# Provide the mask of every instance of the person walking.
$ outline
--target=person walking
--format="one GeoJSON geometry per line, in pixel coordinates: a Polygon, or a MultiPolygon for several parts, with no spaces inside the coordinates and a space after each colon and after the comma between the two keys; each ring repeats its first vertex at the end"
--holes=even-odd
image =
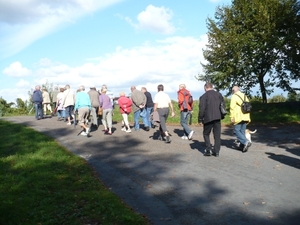
{"type": "Polygon", "coordinates": [[[46,88],[43,88],[42,94],[43,98],[43,105],[44,111],[44,115],[47,115],[47,108],[49,112],[50,110],[51,115],[53,116],[53,112],[51,106],[50,96],[46,88]]]}
{"type": "Polygon", "coordinates": [[[230,105],[230,117],[231,121],[234,125],[234,131],[240,144],[240,147],[243,153],[247,152],[252,143],[246,138],[245,133],[247,126],[251,121],[250,117],[250,113],[243,113],[241,108],[242,102],[243,104],[243,99],[246,99],[246,101],[250,101],[249,100],[245,94],[241,92],[238,86],[234,86],[232,89],[233,94],[231,98],[230,105]]]}
{"type": "Polygon", "coordinates": [[[132,105],[132,109],[134,113],[134,128],[137,132],[140,128],[139,119],[141,116],[143,121],[145,131],[146,130],[147,131],[151,130],[149,128],[148,120],[146,118],[147,114],[145,108],[147,99],[143,92],[139,90],[137,90],[135,86],[132,86],[131,89],[131,99],[133,104],[132,105]]]}
{"type": "Polygon", "coordinates": [[[42,93],[40,89],[40,87],[38,84],[35,88],[35,90],[33,91],[32,100],[33,104],[34,102],[35,112],[35,118],[38,120],[43,119],[43,107],[42,109],[43,102],[43,98],[42,93]]]}
{"type": "Polygon", "coordinates": [[[141,90],[145,95],[146,97],[146,103],[145,107],[147,115],[146,116],[147,121],[148,119],[148,123],[149,127],[155,128],[155,126],[153,122],[150,117],[151,113],[152,115],[154,105],[151,93],[147,91],[146,87],[142,87],[141,90]]]}
{"type": "Polygon", "coordinates": [[[184,134],[182,137],[182,139],[187,139],[191,140],[194,133],[194,131],[189,128],[188,123],[190,117],[193,109],[193,103],[191,103],[190,105],[189,100],[191,96],[190,92],[186,89],[186,85],[184,84],[180,84],[179,87],[179,91],[177,92],[178,96],[178,104],[180,111],[180,123],[183,128],[184,134]]]}
{"type": "Polygon", "coordinates": [[[100,105],[99,100],[99,93],[96,89],[95,87],[90,87],[90,91],[88,93],[89,96],[91,101],[92,107],[91,112],[92,118],[92,122],[91,127],[95,127],[97,130],[98,126],[98,109],[100,105]]]}
{"type": "Polygon", "coordinates": [[[57,108],[57,113],[58,119],[57,119],[58,121],[63,120],[65,121],[63,122],[66,122],[66,118],[65,109],[63,106],[63,102],[64,96],[63,91],[64,93],[64,88],[60,88],[60,92],[57,95],[56,101],[58,102],[56,102],[57,108]]]}
{"type": "Polygon", "coordinates": [[[198,120],[199,124],[204,124],[203,133],[203,137],[205,142],[206,148],[204,156],[210,156],[212,155],[218,157],[220,152],[221,142],[221,121],[222,117],[220,109],[221,102],[224,104],[224,98],[220,93],[213,89],[213,85],[211,83],[207,83],[204,85],[205,93],[199,98],[199,109],[198,120]],[[213,130],[214,141],[214,145],[213,147],[210,141],[210,134],[213,130]]]}
{"type": "MultiPolygon", "coordinates": [[[[71,125],[71,120],[75,118],[73,118],[75,100],[75,96],[73,92],[70,88],[70,85],[67,84],[65,87],[64,95],[63,106],[65,109],[66,116],[68,123],[67,121],[67,125],[71,125]]],[[[75,120],[74,122],[76,122],[75,120]]]]}
{"type": "Polygon", "coordinates": [[[53,110],[54,109],[58,106],[57,103],[57,96],[60,92],[59,88],[56,86],[52,92],[51,96],[52,95],[53,110]]]}
{"type": "Polygon", "coordinates": [[[74,110],[74,113],[78,112],[78,124],[84,129],[81,133],[81,135],[86,136],[90,136],[90,129],[87,125],[88,118],[90,114],[91,108],[92,108],[90,99],[89,95],[85,92],[85,87],[82,85],[81,85],[78,90],[77,95],[76,93],[76,98],[74,110]]]}
{"type": "Polygon", "coordinates": [[[99,97],[99,101],[100,105],[103,109],[102,119],[102,123],[104,127],[104,134],[108,135],[112,135],[112,123],[113,107],[110,97],[105,93],[107,93],[107,89],[106,88],[102,88],[101,90],[101,94],[99,97]]]}
{"type": "Polygon", "coordinates": [[[157,92],[154,98],[154,112],[157,111],[159,115],[160,127],[159,125],[160,135],[159,139],[161,140],[165,140],[166,143],[170,143],[171,141],[170,135],[167,129],[166,124],[167,119],[169,114],[169,108],[171,108],[171,116],[173,117],[175,116],[174,109],[173,105],[170,98],[168,94],[164,92],[164,86],[161,84],[159,84],[157,88],[158,90],[158,94],[157,92]]]}
{"type": "Polygon", "coordinates": [[[120,109],[120,112],[122,116],[122,128],[121,130],[126,132],[129,133],[131,132],[130,126],[128,120],[128,115],[130,114],[131,110],[132,102],[130,98],[126,97],[124,92],[120,92],[120,96],[118,100],[118,104],[120,109]]]}

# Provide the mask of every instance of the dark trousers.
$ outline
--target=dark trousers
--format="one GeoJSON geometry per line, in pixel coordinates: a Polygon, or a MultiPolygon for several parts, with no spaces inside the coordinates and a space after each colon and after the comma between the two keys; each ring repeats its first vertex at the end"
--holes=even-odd
{"type": "Polygon", "coordinates": [[[215,120],[204,124],[203,135],[205,143],[207,149],[211,148],[210,135],[210,134],[213,129],[214,143],[214,152],[219,154],[221,142],[221,121],[219,120],[215,120]]]}
{"type": "Polygon", "coordinates": [[[159,115],[160,122],[160,126],[159,128],[161,132],[161,133],[165,134],[166,130],[167,132],[166,121],[168,117],[169,112],[169,108],[158,108],[157,111],[159,115]]]}

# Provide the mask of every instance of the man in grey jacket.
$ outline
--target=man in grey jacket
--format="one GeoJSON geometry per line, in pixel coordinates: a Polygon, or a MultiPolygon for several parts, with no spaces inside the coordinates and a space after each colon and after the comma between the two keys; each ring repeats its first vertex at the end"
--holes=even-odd
{"type": "Polygon", "coordinates": [[[147,118],[147,113],[145,108],[147,99],[143,92],[139,90],[137,90],[135,86],[132,86],[131,89],[131,99],[133,104],[132,105],[132,109],[134,113],[134,127],[137,132],[140,128],[139,122],[139,118],[142,117],[143,123],[146,131],[150,131],[149,126],[147,118]]]}
{"type": "Polygon", "coordinates": [[[100,107],[99,98],[99,92],[97,91],[95,87],[90,87],[90,92],[89,90],[88,94],[90,98],[92,107],[91,112],[92,118],[92,122],[91,126],[93,127],[93,126],[97,128],[98,126],[98,114],[97,116],[99,105],[100,107]]]}

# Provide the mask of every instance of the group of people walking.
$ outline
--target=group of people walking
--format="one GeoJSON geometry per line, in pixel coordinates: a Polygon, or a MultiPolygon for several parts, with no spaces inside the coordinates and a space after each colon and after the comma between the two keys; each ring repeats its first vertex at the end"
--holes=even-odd
{"type": "MultiPolygon", "coordinates": [[[[70,88],[69,84],[63,88],[57,89],[55,107],[55,111],[57,111],[58,120],[64,120],[69,125],[76,123],[75,118],[76,112],[78,115],[78,123],[83,129],[80,135],[89,136],[92,128],[99,129],[98,119],[100,114],[103,127],[104,134],[109,135],[113,135],[112,126],[112,122],[114,106],[114,101],[111,97],[107,95],[107,86],[104,84],[98,92],[95,87],[90,87],[89,91],[85,93],[85,88],[82,84],[75,94],[70,88]]],[[[136,131],[140,131],[140,118],[142,119],[144,131],[148,131],[153,128],[158,124],[160,133],[159,139],[167,143],[171,142],[170,132],[168,131],[166,123],[168,116],[175,117],[174,107],[168,94],[164,92],[164,86],[161,84],[157,86],[157,92],[152,100],[152,94],[143,86],[139,91],[135,86],[131,86],[131,97],[126,97],[124,91],[120,93],[118,100],[119,109],[122,116],[122,131],[129,133],[131,132],[131,127],[128,120],[128,115],[133,112],[134,124],[132,128],[136,131]]],[[[203,136],[206,147],[204,156],[219,156],[221,145],[221,121],[224,117],[220,110],[220,104],[225,104],[223,96],[217,91],[213,87],[212,83],[206,83],[204,86],[205,93],[199,99],[199,106],[198,123],[203,126],[203,136]],[[210,142],[210,135],[213,131],[214,145],[210,142]]],[[[230,104],[230,116],[231,120],[234,125],[234,131],[237,137],[243,152],[247,152],[252,143],[245,137],[246,126],[250,121],[250,113],[244,114],[241,110],[242,99],[248,99],[239,89],[237,85],[232,88],[233,94],[230,104]]],[[[181,139],[192,140],[194,132],[188,124],[193,112],[193,102],[191,93],[187,89],[185,84],[180,84],[177,94],[178,98],[178,106],[180,110],[180,123],[183,129],[183,135],[181,139]]],[[[41,92],[40,86],[36,86],[32,99],[36,110],[35,116],[38,120],[42,118],[45,113],[46,108],[53,114],[52,109],[48,108],[48,101],[44,100],[47,95],[41,92]],[[44,105],[44,113],[42,108],[44,105]]]]}

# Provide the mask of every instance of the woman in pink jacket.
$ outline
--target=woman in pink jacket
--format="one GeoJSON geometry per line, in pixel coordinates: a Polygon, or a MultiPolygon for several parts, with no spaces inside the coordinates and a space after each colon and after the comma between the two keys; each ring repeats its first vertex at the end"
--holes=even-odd
{"type": "Polygon", "coordinates": [[[118,104],[120,108],[120,112],[122,116],[123,120],[122,121],[122,131],[126,131],[128,133],[132,132],[131,131],[128,120],[128,115],[131,111],[132,102],[130,98],[126,97],[124,92],[121,92],[120,94],[120,98],[118,100],[118,104]]]}

